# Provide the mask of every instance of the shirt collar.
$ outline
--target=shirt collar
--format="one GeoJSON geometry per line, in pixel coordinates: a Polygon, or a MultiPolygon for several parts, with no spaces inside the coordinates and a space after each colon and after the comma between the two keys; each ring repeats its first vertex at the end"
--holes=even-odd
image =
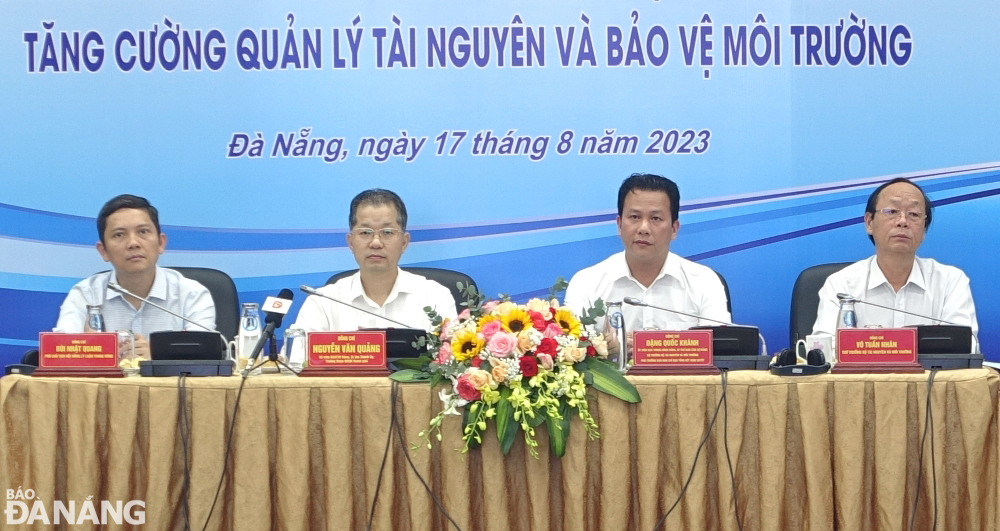
{"type": "MultiPolygon", "coordinates": [[[[872,256],[869,268],[869,277],[867,289],[874,289],[884,284],[889,285],[888,281],[877,262],[877,256],[872,256]]],[[[913,265],[906,283],[904,286],[911,283],[926,291],[926,284],[920,268],[918,259],[914,258],[913,265]]]]}
{"type": "MultiPolygon", "coordinates": [[[[653,283],[668,275],[681,281],[682,277],[680,266],[680,262],[674,253],[669,252],[661,269],[653,283]]],[[[625,257],[625,252],[622,252],[617,255],[614,265],[613,271],[616,276],[616,280],[621,279],[630,279],[638,283],[631,274],[630,270],[625,257]]]]}
{"type": "MultiPolygon", "coordinates": [[[[413,280],[410,275],[401,269],[397,267],[397,277],[383,307],[397,298],[400,293],[414,293],[414,285],[413,280]]],[[[373,307],[379,306],[365,293],[361,279],[360,270],[352,276],[349,294],[352,301],[356,302],[360,300],[373,307]]]]}
{"type": "MultiPolygon", "coordinates": [[[[154,282],[148,294],[145,298],[166,301],[168,292],[167,280],[160,267],[156,266],[154,277],[154,282]]],[[[107,289],[105,299],[111,299],[124,296],[119,292],[107,289]]],[[[113,270],[109,272],[108,282],[121,285],[117,278],[117,273],[113,270]]]]}

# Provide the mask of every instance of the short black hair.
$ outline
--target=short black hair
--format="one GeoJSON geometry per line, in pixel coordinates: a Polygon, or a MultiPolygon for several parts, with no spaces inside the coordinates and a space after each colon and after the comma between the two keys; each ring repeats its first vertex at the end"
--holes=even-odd
{"type": "MultiPolygon", "coordinates": [[[[906,183],[912,185],[920,191],[925,204],[926,215],[925,220],[925,232],[929,227],[932,221],[933,209],[932,202],[921,187],[909,179],[900,177],[901,178],[895,178],[882,184],[873,191],[869,197],[866,206],[866,213],[870,213],[874,218],[876,211],[876,206],[879,195],[885,188],[893,184],[900,183],[906,183]]],[[[874,243],[873,235],[869,235],[869,239],[874,243]]]]}
{"type": "Polygon", "coordinates": [[[357,211],[360,206],[365,205],[379,206],[380,205],[390,204],[394,206],[397,212],[397,222],[402,230],[406,232],[407,216],[407,212],[404,204],[401,198],[395,193],[387,189],[374,188],[362,192],[355,196],[350,203],[349,222],[349,229],[353,229],[357,222],[357,211]]]}
{"type": "Polygon", "coordinates": [[[101,244],[105,243],[104,238],[104,232],[106,228],[108,217],[118,211],[124,209],[137,209],[146,211],[155,227],[158,235],[161,232],[158,217],[158,212],[156,208],[151,205],[147,199],[138,196],[127,194],[121,194],[111,199],[102,206],[97,218],[97,227],[101,244]]]}
{"type": "Polygon", "coordinates": [[[623,181],[619,189],[618,196],[618,217],[622,216],[626,196],[631,192],[636,191],[661,191],[666,193],[670,201],[671,223],[677,221],[679,214],[680,193],[677,185],[671,180],[662,176],[652,174],[634,173],[623,181]]]}

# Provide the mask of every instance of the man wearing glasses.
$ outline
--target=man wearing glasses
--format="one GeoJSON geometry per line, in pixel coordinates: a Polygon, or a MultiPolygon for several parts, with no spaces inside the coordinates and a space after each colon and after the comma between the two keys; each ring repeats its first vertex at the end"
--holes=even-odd
{"type": "MultiPolygon", "coordinates": [[[[360,193],[350,202],[349,233],[345,237],[359,267],[359,272],[319,289],[325,295],[413,327],[429,330],[433,327],[423,308],[430,307],[445,318],[456,318],[456,305],[450,291],[436,282],[400,269],[398,263],[410,240],[410,235],[406,232],[407,214],[404,203],[396,193],[382,189],[371,189],[360,193]]],[[[384,319],[345,307],[325,298],[310,295],[303,304],[293,327],[308,331],[347,331],[365,328],[382,328],[399,326],[384,319]]]]}
{"type": "MultiPolygon", "coordinates": [[[[855,263],[829,276],[819,293],[820,302],[813,333],[835,334],[839,309],[838,293],[850,294],[858,299],[971,327],[974,338],[978,333],[978,325],[968,277],[956,267],[942,264],[933,259],[916,257],[916,253],[932,220],[932,206],[921,188],[906,178],[896,178],[878,187],[869,197],[864,218],[866,230],[875,247],[875,256],[855,263]]],[[[941,323],[894,311],[859,303],[856,307],[859,326],[877,325],[888,328],[941,323]]]]}

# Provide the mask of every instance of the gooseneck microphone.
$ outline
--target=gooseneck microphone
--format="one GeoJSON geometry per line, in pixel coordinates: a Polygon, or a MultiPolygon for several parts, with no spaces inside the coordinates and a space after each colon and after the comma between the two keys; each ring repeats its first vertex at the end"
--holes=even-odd
{"type": "Polygon", "coordinates": [[[353,309],[382,319],[409,329],[414,329],[417,328],[401,322],[356,306],[347,302],[343,301],[322,293],[312,287],[305,285],[301,285],[300,288],[303,292],[333,301],[353,309]]]}
{"type": "MultiPolygon", "coordinates": [[[[711,322],[726,326],[747,326],[745,325],[737,325],[733,323],[705,317],[651,304],[645,302],[633,297],[624,297],[622,302],[634,306],[647,307],[697,319],[711,322]]],[[[758,328],[758,336],[761,342],[761,346],[765,355],[767,352],[766,342],[758,328]]]]}
{"type": "Polygon", "coordinates": [[[202,324],[180,314],[172,311],[144,297],[137,295],[117,284],[113,282],[109,282],[107,288],[123,295],[130,296],[158,309],[182,320],[187,323],[191,324],[207,331],[218,334],[223,344],[223,349],[229,352],[229,343],[222,333],[216,330],[209,328],[202,324]]]}
{"type": "Polygon", "coordinates": [[[924,315],[895,308],[874,303],[857,298],[849,294],[843,293],[838,293],[837,298],[841,301],[860,303],[905,314],[910,315],[937,322],[955,326],[965,326],[945,320],[924,315]]]}
{"type": "MultiPolygon", "coordinates": [[[[265,327],[250,356],[248,356],[248,368],[256,360],[268,339],[273,339],[275,330],[280,327],[285,313],[287,313],[287,307],[284,312],[270,311],[265,311],[265,327]]],[[[284,288],[277,294],[277,299],[289,301],[293,300],[294,294],[290,289],[284,288]]]]}

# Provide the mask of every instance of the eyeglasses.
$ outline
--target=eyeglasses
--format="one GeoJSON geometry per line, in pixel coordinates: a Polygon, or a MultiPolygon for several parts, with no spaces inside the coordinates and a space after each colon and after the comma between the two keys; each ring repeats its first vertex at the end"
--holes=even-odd
{"type": "Polygon", "coordinates": [[[371,242],[377,234],[381,242],[391,242],[396,240],[402,235],[403,231],[398,229],[386,227],[378,230],[370,228],[356,228],[350,231],[354,236],[363,242],[371,242]]]}
{"type": "Polygon", "coordinates": [[[918,223],[925,219],[926,214],[921,212],[907,211],[902,211],[898,208],[887,207],[876,211],[889,219],[897,219],[902,213],[908,222],[914,223],[918,223]]]}

